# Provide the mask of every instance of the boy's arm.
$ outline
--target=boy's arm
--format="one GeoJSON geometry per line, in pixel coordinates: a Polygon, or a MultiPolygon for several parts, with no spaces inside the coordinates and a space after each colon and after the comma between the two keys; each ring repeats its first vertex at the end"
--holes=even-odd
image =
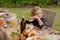
{"type": "Polygon", "coordinates": [[[24,22],[29,24],[33,22],[33,21],[31,17],[26,19],[25,20],[24,22]]]}
{"type": "Polygon", "coordinates": [[[40,26],[43,26],[43,22],[42,21],[38,16],[34,16],[33,18],[38,20],[40,26]]]}
{"type": "Polygon", "coordinates": [[[43,24],[42,20],[40,18],[36,19],[38,20],[40,26],[44,25],[43,24]]]}
{"type": "Polygon", "coordinates": [[[44,26],[48,26],[48,23],[46,19],[45,18],[41,18],[41,19],[44,24],[44,26]]]}

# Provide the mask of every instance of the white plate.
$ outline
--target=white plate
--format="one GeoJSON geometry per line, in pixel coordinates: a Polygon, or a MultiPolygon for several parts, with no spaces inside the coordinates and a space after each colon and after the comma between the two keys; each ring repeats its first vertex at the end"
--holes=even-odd
{"type": "Polygon", "coordinates": [[[0,16],[4,14],[6,13],[0,13],[0,16]]]}
{"type": "Polygon", "coordinates": [[[55,35],[53,39],[54,40],[60,40],[60,35],[55,35]]]}

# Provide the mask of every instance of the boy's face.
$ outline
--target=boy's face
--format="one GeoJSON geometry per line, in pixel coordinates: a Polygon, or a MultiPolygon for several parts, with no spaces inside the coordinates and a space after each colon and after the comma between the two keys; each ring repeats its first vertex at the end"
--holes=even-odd
{"type": "Polygon", "coordinates": [[[37,16],[42,17],[42,13],[41,10],[37,10],[35,15],[39,15],[37,16]]]}

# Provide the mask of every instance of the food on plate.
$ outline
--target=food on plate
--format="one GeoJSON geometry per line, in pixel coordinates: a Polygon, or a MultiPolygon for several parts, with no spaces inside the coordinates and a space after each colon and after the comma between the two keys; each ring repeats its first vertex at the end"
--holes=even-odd
{"type": "Polygon", "coordinates": [[[20,38],[21,40],[25,40],[27,38],[22,34],[21,33],[20,38]]]}
{"type": "Polygon", "coordinates": [[[13,20],[10,22],[12,25],[16,25],[18,23],[14,20],[13,20]]]}
{"type": "Polygon", "coordinates": [[[2,18],[0,18],[0,25],[4,26],[6,23],[6,21],[2,18]]]}
{"type": "Polygon", "coordinates": [[[12,32],[11,35],[13,37],[19,37],[19,33],[12,32]]]}
{"type": "Polygon", "coordinates": [[[33,40],[42,40],[42,38],[38,38],[40,37],[36,38],[31,39],[33,40]]]}
{"type": "Polygon", "coordinates": [[[35,33],[31,33],[30,36],[35,36],[35,33]]]}

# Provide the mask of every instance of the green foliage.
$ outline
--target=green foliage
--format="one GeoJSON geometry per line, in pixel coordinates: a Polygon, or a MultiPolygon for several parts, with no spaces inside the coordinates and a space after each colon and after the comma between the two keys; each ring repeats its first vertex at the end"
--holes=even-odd
{"type": "MultiPolygon", "coordinates": [[[[16,7],[20,6],[33,5],[38,5],[42,7],[44,7],[54,4],[54,1],[52,0],[0,0],[0,6],[7,7],[16,7]]],[[[59,2],[58,3],[60,6],[60,1],[59,0],[55,0],[59,2]]],[[[57,4],[57,3],[56,2],[56,4],[57,4]]]]}
{"type": "Polygon", "coordinates": [[[58,5],[60,5],[60,0],[58,0],[58,5]]]}

